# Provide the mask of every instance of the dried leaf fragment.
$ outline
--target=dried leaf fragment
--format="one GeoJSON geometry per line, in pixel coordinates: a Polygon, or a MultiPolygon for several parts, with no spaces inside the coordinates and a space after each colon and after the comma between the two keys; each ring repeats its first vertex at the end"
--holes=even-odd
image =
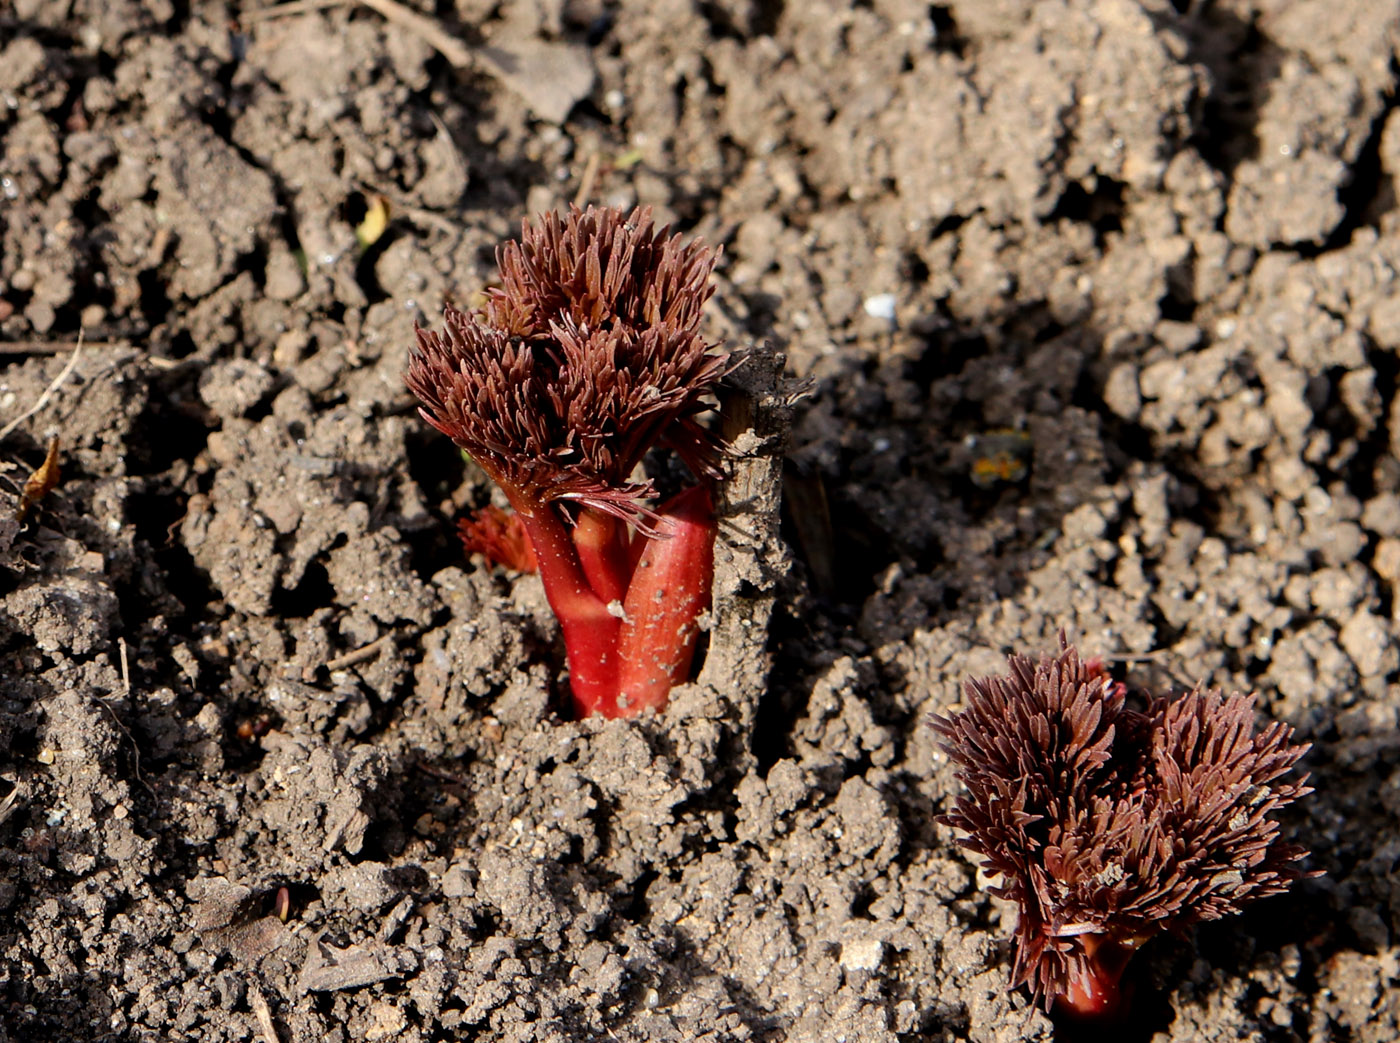
{"type": "Polygon", "coordinates": [[[28,478],[24,484],[15,515],[16,521],[23,523],[32,507],[36,505],[58,485],[61,475],[58,459],[60,443],[59,437],[55,435],[49,440],[45,460],[28,478]]]}
{"type": "Polygon", "coordinates": [[[388,227],[391,215],[390,202],[383,194],[375,194],[368,201],[364,217],[356,227],[355,234],[361,250],[367,250],[381,238],[388,227]]]}

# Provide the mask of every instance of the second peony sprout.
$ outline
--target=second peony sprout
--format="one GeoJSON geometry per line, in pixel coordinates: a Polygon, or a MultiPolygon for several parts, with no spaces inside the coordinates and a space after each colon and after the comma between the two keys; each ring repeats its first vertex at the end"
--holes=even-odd
{"type": "Polygon", "coordinates": [[[1305,850],[1281,840],[1274,813],[1306,793],[1305,779],[1282,781],[1308,746],[1291,744],[1291,728],[1278,722],[1255,731],[1253,696],[1197,690],[1179,698],[1149,698],[1142,710],[1128,707],[1124,686],[1113,682],[1095,662],[1084,663],[1063,640],[1057,657],[1010,656],[1008,675],[967,681],[963,710],[932,720],[966,790],[944,822],[964,832],[961,844],[981,856],[984,870],[1000,878],[994,892],[1016,903],[1019,912],[1012,986],[1024,984],[1047,1006],[1090,1017],[1121,1012],[1119,981],[1131,953],[1153,936],[1233,914],[1247,903],[1281,892],[1304,873],[1297,865],[1305,850]]]}

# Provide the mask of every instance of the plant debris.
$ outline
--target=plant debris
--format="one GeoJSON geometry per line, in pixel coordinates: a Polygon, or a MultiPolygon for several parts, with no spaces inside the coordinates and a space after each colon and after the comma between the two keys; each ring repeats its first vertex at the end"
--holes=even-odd
{"type": "Polygon", "coordinates": [[[38,468],[34,470],[25,482],[16,508],[15,517],[16,521],[23,524],[30,510],[58,485],[61,475],[61,469],[58,463],[58,456],[60,444],[59,436],[55,435],[50,438],[44,460],[38,468]]]}

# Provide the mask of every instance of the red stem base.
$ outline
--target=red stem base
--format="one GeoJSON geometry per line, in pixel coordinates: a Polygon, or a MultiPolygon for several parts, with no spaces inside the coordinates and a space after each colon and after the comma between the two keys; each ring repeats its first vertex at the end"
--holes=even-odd
{"type": "Polygon", "coordinates": [[[1112,1021],[1120,1017],[1126,1009],[1126,999],[1120,983],[1129,960],[1135,949],[1106,936],[1089,934],[1082,936],[1081,941],[1086,954],[1087,976],[1073,979],[1067,992],[1056,997],[1056,1009],[1074,1020],[1112,1021]]]}
{"type": "Polygon", "coordinates": [[[698,617],[709,606],[716,525],[710,492],[702,486],[683,491],[657,508],[656,537],[633,536],[621,519],[591,508],[581,510],[571,529],[553,506],[515,503],[517,514],[534,552],[547,597],[563,632],[570,670],[573,709],[578,717],[599,713],[609,717],[634,716],[647,708],[664,709],[671,687],[687,680],[699,632],[698,617]]]}

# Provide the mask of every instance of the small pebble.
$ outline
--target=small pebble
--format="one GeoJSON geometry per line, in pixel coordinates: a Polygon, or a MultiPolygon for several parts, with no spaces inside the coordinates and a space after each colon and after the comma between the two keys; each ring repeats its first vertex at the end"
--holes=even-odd
{"type": "Polygon", "coordinates": [[[885,943],[877,938],[863,938],[842,943],[840,961],[847,970],[860,970],[873,971],[879,968],[884,959],[885,943]]]}
{"type": "Polygon", "coordinates": [[[872,296],[864,300],[863,307],[867,315],[892,323],[895,321],[897,300],[894,294],[885,293],[872,296]]]}

